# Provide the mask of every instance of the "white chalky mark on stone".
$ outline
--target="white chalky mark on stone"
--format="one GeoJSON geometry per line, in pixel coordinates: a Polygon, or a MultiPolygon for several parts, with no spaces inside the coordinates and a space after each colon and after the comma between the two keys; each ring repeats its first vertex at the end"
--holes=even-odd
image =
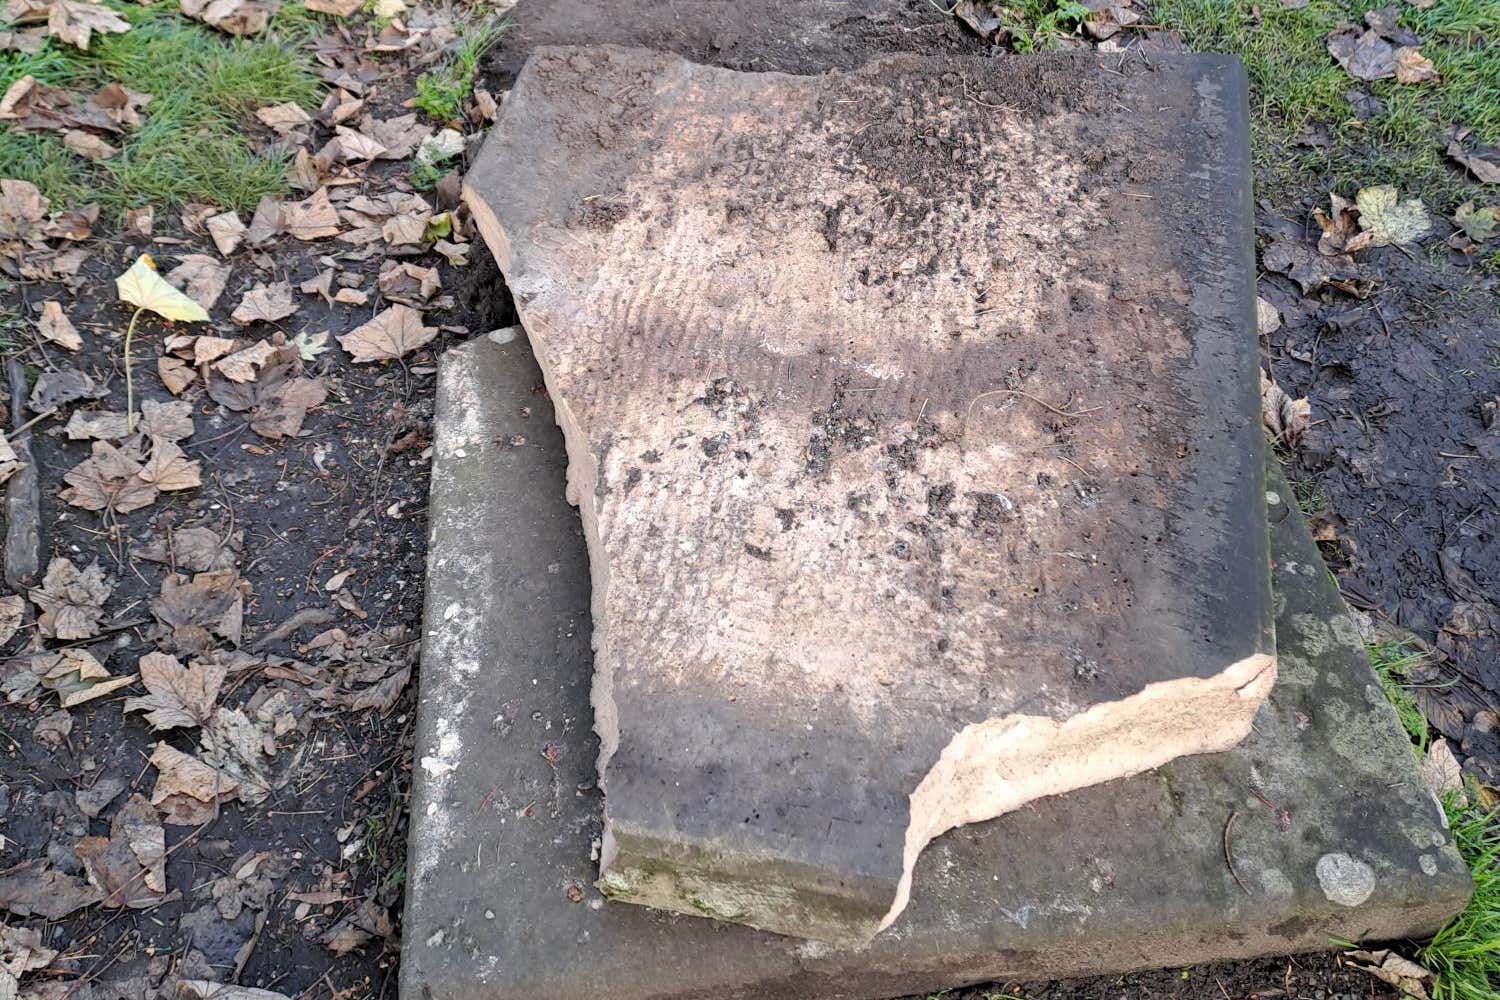
{"type": "Polygon", "coordinates": [[[1274,491],[1267,490],[1265,494],[1266,501],[1268,505],[1273,506],[1280,504],[1281,500],[1279,494],[1274,491]]]}
{"type": "Polygon", "coordinates": [[[1360,905],[1371,896],[1375,888],[1375,873],[1369,865],[1343,852],[1333,852],[1321,856],[1314,867],[1321,888],[1326,898],[1341,906],[1352,907],[1360,905]]]}
{"type": "Polygon", "coordinates": [[[520,328],[517,325],[493,330],[487,334],[487,338],[494,343],[503,345],[514,341],[520,328]]]}
{"type": "Polygon", "coordinates": [[[1258,872],[1258,880],[1266,894],[1273,898],[1291,898],[1295,893],[1295,889],[1291,882],[1281,870],[1276,868],[1268,868],[1258,872]]]}
{"type": "Polygon", "coordinates": [[[1419,864],[1423,872],[1429,876],[1435,876],[1438,872],[1438,866],[1437,861],[1431,854],[1424,854],[1419,857],[1419,864]]]}

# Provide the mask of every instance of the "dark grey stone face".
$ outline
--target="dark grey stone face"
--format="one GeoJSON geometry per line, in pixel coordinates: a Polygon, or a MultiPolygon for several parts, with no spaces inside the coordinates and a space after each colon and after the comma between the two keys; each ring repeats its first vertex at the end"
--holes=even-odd
{"type": "Polygon", "coordinates": [[[898,922],[863,949],[847,950],[602,900],[595,888],[601,803],[594,786],[588,563],[576,514],[561,497],[566,457],[524,335],[502,345],[483,337],[447,355],[441,375],[431,511],[432,526],[401,994],[413,1000],[672,1000],[744,998],[863,998],[901,995],[996,979],[1039,979],[1327,948],[1330,938],[1377,940],[1425,936],[1465,904],[1471,884],[1392,711],[1379,692],[1357,633],[1275,468],[1266,485],[1281,677],[1244,742],[1230,752],[1182,759],[1147,773],[1038,802],[1000,819],[955,830],[932,843],[919,862],[913,900],[898,922]]]}

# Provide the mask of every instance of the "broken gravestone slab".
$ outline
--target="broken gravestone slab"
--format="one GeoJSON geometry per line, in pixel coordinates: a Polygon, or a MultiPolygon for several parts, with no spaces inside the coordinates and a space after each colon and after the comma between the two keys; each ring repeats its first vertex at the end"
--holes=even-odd
{"type": "Polygon", "coordinates": [[[594,708],[605,816],[599,887],[610,897],[845,945],[866,941],[902,912],[920,851],[944,830],[1007,813],[1029,802],[1238,743],[1274,680],[1242,76],[1206,73],[1191,59],[1105,73],[1089,56],[988,60],[890,57],[853,72],[804,77],[729,72],[639,49],[541,48],[525,66],[467,183],[467,200],[509,283],[569,446],[568,497],[580,510],[593,572],[594,708]]]}

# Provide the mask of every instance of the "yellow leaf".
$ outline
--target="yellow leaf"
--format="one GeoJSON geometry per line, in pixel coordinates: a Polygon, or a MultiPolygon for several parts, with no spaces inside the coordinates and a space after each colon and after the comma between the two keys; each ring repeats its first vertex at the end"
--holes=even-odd
{"type": "Polygon", "coordinates": [[[150,254],[142,254],[128,270],[116,278],[117,292],[121,300],[170,320],[190,322],[202,322],[211,319],[203,307],[167,282],[157,271],[150,254]]]}

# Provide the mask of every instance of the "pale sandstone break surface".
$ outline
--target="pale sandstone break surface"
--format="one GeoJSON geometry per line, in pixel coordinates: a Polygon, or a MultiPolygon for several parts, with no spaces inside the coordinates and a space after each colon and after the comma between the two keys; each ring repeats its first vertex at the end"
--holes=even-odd
{"type": "Polygon", "coordinates": [[[1232,62],[1188,58],[1106,74],[1086,56],[986,61],[890,57],[853,72],[807,77],[727,72],[640,49],[541,48],[523,70],[467,183],[467,198],[514,294],[568,442],[568,498],[579,507],[590,552],[595,655],[593,699],[606,815],[600,885],[609,896],[844,944],[866,940],[900,915],[917,855],[933,836],[1029,802],[1239,742],[1275,678],[1255,364],[1243,78],[1232,62]]]}

